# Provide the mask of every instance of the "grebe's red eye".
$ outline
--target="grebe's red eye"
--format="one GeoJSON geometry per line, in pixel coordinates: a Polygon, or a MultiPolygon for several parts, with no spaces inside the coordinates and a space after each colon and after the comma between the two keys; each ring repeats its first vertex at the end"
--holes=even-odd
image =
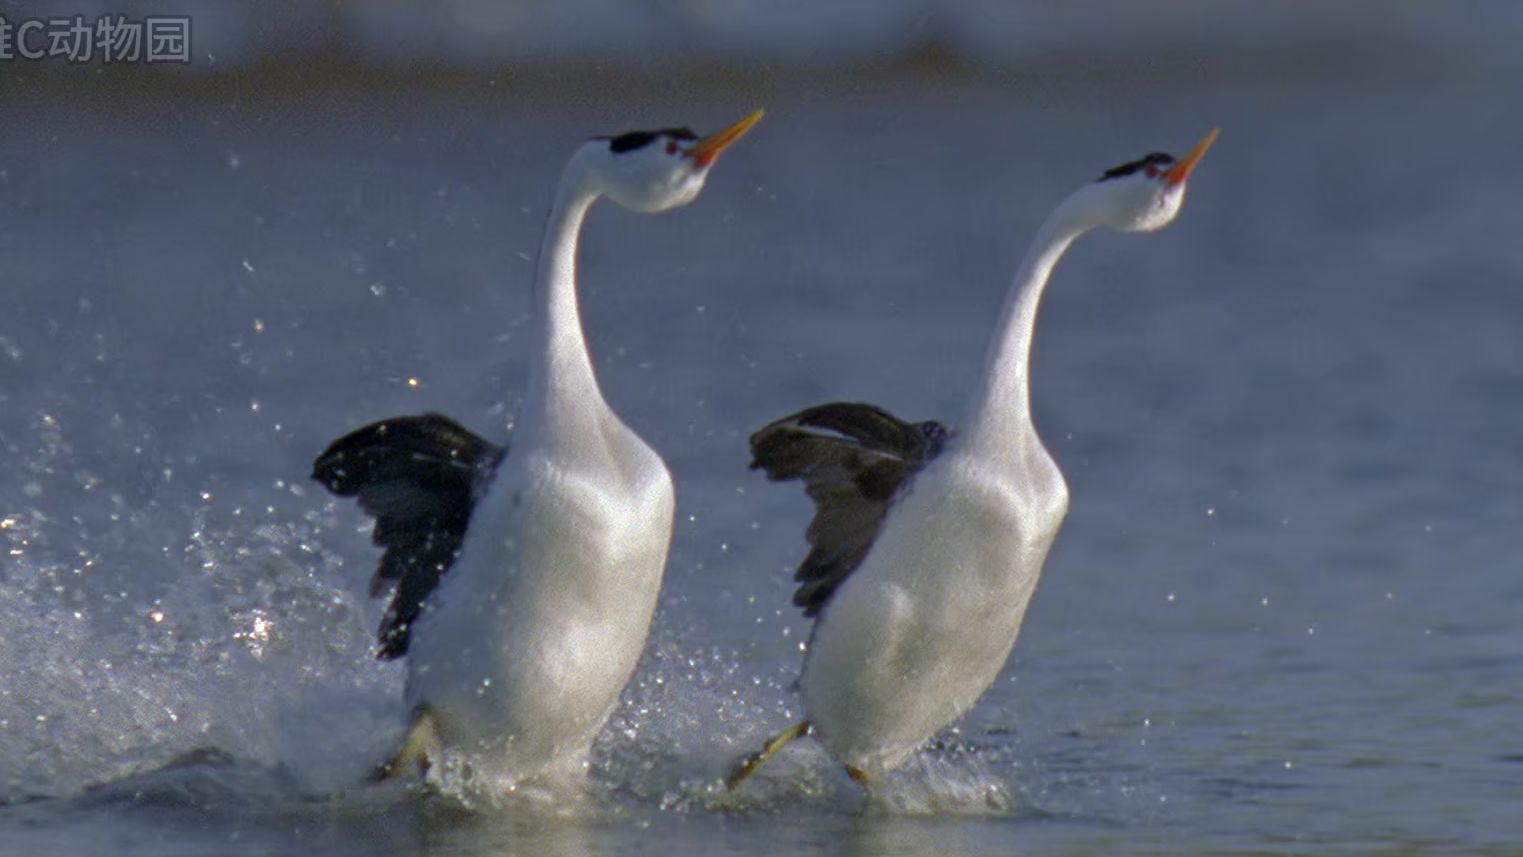
{"type": "Polygon", "coordinates": [[[678,153],[679,149],[679,145],[675,141],[669,140],[666,145],[666,152],[670,155],[674,155],[678,153]]]}
{"type": "Polygon", "coordinates": [[[1156,178],[1160,175],[1160,171],[1154,166],[1150,165],[1146,167],[1146,175],[1150,178],[1156,178]]]}

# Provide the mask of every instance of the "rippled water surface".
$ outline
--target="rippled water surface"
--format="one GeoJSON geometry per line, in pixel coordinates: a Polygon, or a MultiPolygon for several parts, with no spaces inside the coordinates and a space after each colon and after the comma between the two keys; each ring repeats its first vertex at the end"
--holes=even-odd
{"type": "Polygon", "coordinates": [[[1514,83],[1464,74],[1382,73],[1332,66],[1271,73],[969,76],[944,73],[646,85],[625,81],[469,80],[439,87],[290,89],[239,79],[189,97],[121,88],[9,87],[0,144],[0,547],[0,851],[22,854],[628,854],[1511,853],[1523,844],[1520,476],[1523,471],[1523,253],[1515,215],[1523,139],[1514,83]],[[500,439],[521,402],[529,280],[543,214],[564,156],[587,134],[674,123],[714,128],[760,103],[769,118],[720,164],[697,203],[659,218],[595,209],[582,247],[584,316],[605,390],[617,410],[671,461],[681,513],[661,608],[644,665],[597,749],[587,806],[555,813],[514,803],[482,812],[354,783],[399,735],[401,671],[368,657],[378,607],[363,592],[375,558],[363,516],[306,481],[312,455],[340,431],[391,414],[441,409],[500,439]],[[1035,361],[1037,419],[1071,486],[1073,505],[1010,665],[974,711],[867,805],[817,749],[801,743],[734,800],[717,789],[729,761],[799,715],[790,687],[809,627],[786,603],[809,509],[801,493],[746,473],[745,435],[772,417],[830,398],[873,400],[908,418],[955,418],[975,381],[995,312],[1026,241],[1057,199],[1104,169],[1155,149],[1182,150],[1215,124],[1224,128],[1177,223],[1156,236],[1089,235],[1062,264],[1044,310],[1035,361]]]}

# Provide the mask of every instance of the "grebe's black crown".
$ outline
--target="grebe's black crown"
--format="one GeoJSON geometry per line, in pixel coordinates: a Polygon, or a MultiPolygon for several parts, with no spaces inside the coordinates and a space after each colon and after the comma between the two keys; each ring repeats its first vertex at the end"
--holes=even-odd
{"type": "Polygon", "coordinates": [[[608,140],[610,151],[614,153],[622,153],[641,149],[660,137],[669,137],[677,140],[690,141],[698,139],[698,135],[686,126],[663,129],[627,132],[616,136],[596,138],[608,140]]]}
{"type": "Polygon", "coordinates": [[[1155,171],[1160,171],[1175,163],[1175,158],[1167,153],[1159,152],[1152,152],[1141,158],[1110,169],[1104,172],[1097,181],[1103,182],[1107,180],[1125,177],[1150,168],[1155,171]]]}

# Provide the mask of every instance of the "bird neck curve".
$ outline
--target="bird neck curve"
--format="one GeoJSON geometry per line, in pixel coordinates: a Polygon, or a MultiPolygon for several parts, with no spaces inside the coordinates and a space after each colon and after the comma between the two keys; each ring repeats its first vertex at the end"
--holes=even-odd
{"type": "Polygon", "coordinates": [[[558,422],[595,413],[594,405],[602,401],[580,318],[576,279],[577,256],[580,234],[587,212],[601,194],[578,158],[573,158],[563,175],[547,223],[540,250],[533,299],[537,339],[523,423],[525,429],[537,421],[558,422]]]}
{"type": "Polygon", "coordinates": [[[1056,209],[1041,228],[1017,271],[987,358],[984,387],[976,398],[965,423],[969,445],[982,448],[993,457],[1000,457],[1000,450],[1018,448],[1021,443],[1037,438],[1030,407],[1030,363],[1035,326],[1042,297],[1055,267],[1074,240],[1092,227],[1077,200],[1071,198],[1056,209]]]}

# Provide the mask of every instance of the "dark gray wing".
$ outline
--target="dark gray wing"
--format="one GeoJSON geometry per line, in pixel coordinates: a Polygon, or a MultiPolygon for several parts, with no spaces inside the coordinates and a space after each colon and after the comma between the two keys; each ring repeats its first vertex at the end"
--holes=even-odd
{"type": "Polygon", "coordinates": [[[751,436],[752,469],[761,469],[774,481],[800,479],[816,505],[816,515],[805,533],[812,550],[794,574],[801,584],[791,600],[809,616],[817,615],[839,585],[859,566],[872,544],[893,501],[911,477],[940,452],[949,430],[939,422],[906,423],[876,406],[859,403],[834,403],[814,407],[771,423],[751,436]]]}
{"type": "Polygon", "coordinates": [[[372,540],[385,550],[370,585],[371,596],[378,596],[393,582],[396,590],[378,629],[380,659],[394,659],[407,652],[412,624],[441,578],[457,558],[475,503],[508,450],[477,436],[446,416],[431,413],[384,420],[365,426],[333,442],[314,462],[313,477],[338,496],[356,496],[362,509],[375,518],[372,540]]]}

